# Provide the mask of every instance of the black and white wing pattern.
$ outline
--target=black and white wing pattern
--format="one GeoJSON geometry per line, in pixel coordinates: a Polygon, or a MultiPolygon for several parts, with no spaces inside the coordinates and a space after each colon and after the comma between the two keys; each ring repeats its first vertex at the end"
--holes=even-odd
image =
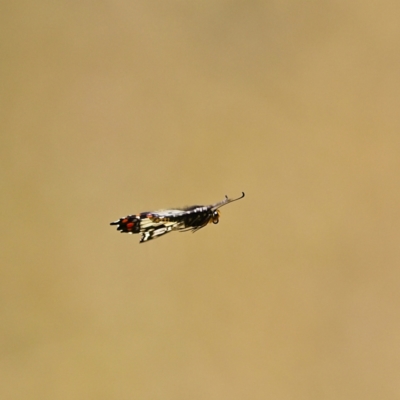
{"type": "Polygon", "coordinates": [[[139,214],[129,215],[118,220],[110,223],[110,225],[117,225],[117,229],[122,233],[138,234],[139,232],[142,236],[140,242],[143,243],[162,236],[173,231],[190,231],[195,232],[210,223],[218,224],[220,215],[219,208],[234,201],[241,199],[245,196],[243,191],[241,197],[234,199],[230,199],[225,195],[225,199],[215,204],[206,206],[199,206],[197,205],[179,209],[169,209],[150,212],[143,212],[139,214]]]}

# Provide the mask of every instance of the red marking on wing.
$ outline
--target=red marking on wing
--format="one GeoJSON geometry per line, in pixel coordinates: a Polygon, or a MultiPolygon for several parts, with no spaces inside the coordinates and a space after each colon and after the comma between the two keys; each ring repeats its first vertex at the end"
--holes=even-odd
{"type": "Polygon", "coordinates": [[[117,230],[122,232],[133,233],[139,233],[140,229],[140,219],[135,215],[131,215],[133,216],[128,216],[120,219],[120,220],[109,223],[112,225],[117,225],[117,230]]]}

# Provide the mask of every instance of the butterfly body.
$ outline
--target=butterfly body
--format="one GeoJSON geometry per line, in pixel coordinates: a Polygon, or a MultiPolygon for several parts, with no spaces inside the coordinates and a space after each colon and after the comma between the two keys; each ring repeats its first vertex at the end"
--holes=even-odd
{"type": "Polygon", "coordinates": [[[231,202],[235,201],[244,197],[244,192],[238,199],[230,199],[226,196],[224,200],[215,204],[207,206],[201,206],[197,205],[183,208],[162,210],[151,212],[144,212],[134,215],[129,215],[118,220],[110,223],[110,225],[117,225],[117,229],[122,233],[127,233],[134,234],[141,233],[142,235],[140,242],[141,243],[154,239],[173,231],[190,231],[195,232],[210,223],[218,224],[220,214],[218,208],[231,202]]]}

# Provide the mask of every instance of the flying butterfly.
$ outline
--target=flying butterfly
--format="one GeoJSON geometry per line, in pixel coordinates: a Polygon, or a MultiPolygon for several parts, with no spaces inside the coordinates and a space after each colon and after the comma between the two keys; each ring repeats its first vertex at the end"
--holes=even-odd
{"type": "Polygon", "coordinates": [[[140,244],[154,239],[173,231],[181,231],[179,232],[190,231],[195,232],[204,227],[209,223],[218,224],[220,215],[219,208],[230,203],[241,199],[246,195],[243,191],[241,196],[235,199],[231,199],[226,196],[224,200],[214,204],[206,206],[196,205],[184,208],[168,209],[151,212],[144,212],[134,215],[129,215],[118,220],[110,223],[110,225],[117,225],[117,229],[122,233],[141,234],[140,244]]]}

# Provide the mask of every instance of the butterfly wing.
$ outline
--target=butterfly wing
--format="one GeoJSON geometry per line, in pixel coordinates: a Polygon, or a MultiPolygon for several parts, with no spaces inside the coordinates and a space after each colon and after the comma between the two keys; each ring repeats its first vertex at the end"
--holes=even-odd
{"type": "Polygon", "coordinates": [[[218,217],[214,215],[216,212],[212,206],[200,206],[196,205],[180,209],[170,209],[151,212],[145,212],[135,215],[128,216],[111,223],[111,225],[117,225],[117,230],[123,232],[132,234],[141,233],[142,235],[140,243],[146,242],[162,236],[172,231],[190,231],[195,232],[204,227],[210,222],[218,223],[218,217]]]}
{"type": "Polygon", "coordinates": [[[142,236],[140,242],[141,243],[142,243],[155,239],[164,235],[174,230],[174,226],[173,225],[169,225],[161,224],[163,225],[154,226],[150,226],[142,231],[142,236]]]}
{"type": "Polygon", "coordinates": [[[117,230],[121,232],[122,233],[128,233],[132,234],[141,232],[140,231],[140,216],[138,215],[130,215],[110,223],[110,225],[117,225],[117,230]]]}
{"type": "Polygon", "coordinates": [[[182,210],[160,210],[160,211],[148,213],[142,213],[140,221],[140,232],[142,235],[140,243],[143,243],[155,239],[164,235],[174,230],[178,230],[182,227],[183,221],[178,217],[182,215],[182,210]]]}

